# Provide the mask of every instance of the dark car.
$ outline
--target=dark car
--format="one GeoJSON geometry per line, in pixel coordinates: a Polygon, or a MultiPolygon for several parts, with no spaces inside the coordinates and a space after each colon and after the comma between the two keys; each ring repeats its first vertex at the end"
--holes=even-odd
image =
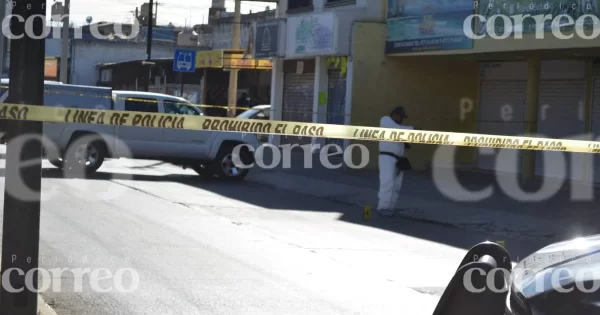
{"type": "Polygon", "coordinates": [[[490,242],[483,242],[471,248],[464,258],[441,298],[433,315],[549,315],[600,314],[600,235],[592,235],[552,244],[540,249],[519,262],[513,268],[509,253],[501,245],[490,242]]]}

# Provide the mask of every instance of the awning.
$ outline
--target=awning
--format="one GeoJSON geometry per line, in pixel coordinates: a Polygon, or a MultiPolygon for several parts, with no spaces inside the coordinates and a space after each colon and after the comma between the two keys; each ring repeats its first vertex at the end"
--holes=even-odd
{"type": "Polygon", "coordinates": [[[210,68],[233,69],[249,69],[268,70],[272,69],[272,64],[271,60],[265,59],[254,59],[245,55],[245,50],[237,50],[225,49],[227,50],[222,50],[200,51],[196,52],[196,68],[210,68]]]}

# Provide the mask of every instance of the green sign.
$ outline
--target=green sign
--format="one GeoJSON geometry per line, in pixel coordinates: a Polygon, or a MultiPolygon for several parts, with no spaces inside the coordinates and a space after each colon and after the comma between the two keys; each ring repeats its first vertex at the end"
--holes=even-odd
{"type": "Polygon", "coordinates": [[[474,14],[474,0],[431,1],[427,0],[388,0],[386,43],[385,50],[387,54],[398,53],[405,53],[425,51],[469,49],[473,49],[473,39],[468,37],[463,28],[464,21],[474,14]]]}
{"type": "Polygon", "coordinates": [[[327,101],[328,97],[327,96],[327,92],[319,92],[318,95],[318,105],[327,105],[327,101]]]}
{"type": "Polygon", "coordinates": [[[529,2],[514,0],[483,0],[475,2],[477,14],[483,16],[486,20],[474,19],[475,34],[489,36],[493,31],[495,36],[501,36],[505,33],[512,35],[516,33],[529,34],[538,32],[545,33],[554,30],[564,32],[580,28],[589,37],[592,33],[592,28],[600,28],[598,16],[599,16],[600,0],[581,0],[577,1],[569,0],[552,0],[529,2]],[[492,16],[496,16],[493,27],[488,25],[492,16]]]}

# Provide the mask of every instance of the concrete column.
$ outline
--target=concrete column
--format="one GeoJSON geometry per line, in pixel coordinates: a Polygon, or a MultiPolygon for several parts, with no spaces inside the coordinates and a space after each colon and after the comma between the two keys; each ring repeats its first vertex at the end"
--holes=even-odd
{"type": "MultiPolygon", "coordinates": [[[[586,89],[585,102],[584,115],[585,131],[588,135],[588,138],[582,140],[589,140],[594,141],[594,136],[592,130],[592,114],[593,106],[592,102],[593,96],[593,60],[586,60],[586,73],[585,77],[586,83],[586,89]]],[[[593,166],[595,154],[585,154],[581,153],[583,163],[583,177],[581,180],[586,183],[590,183],[593,182],[594,172],[593,166]]]]}
{"type": "MultiPolygon", "coordinates": [[[[539,102],[539,90],[541,70],[541,62],[539,58],[533,58],[528,61],[528,73],[525,120],[528,122],[525,125],[525,133],[533,134],[537,133],[538,125],[537,127],[539,102]]],[[[535,174],[535,169],[536,151],[532,150],[523,150],[523,170],[521,178],[524,182],[534,178],[535,174]]]]}
{"type": "Polygon", "coordinates": [[[60,71],[59,69],[60,82],[67,84],[68,82],[68,66],[69,62],[68,53],[69,35],[70,13],[70,0],[65,0],[64,11],[64,19],[62,19],[62,29],[61,48],[60,71]]]}
{"type": "MultiPolygon", "coordinates": [[[[327,61],[327,57],[316,57],[315,74],[315,86],[314,90],[313,113],[313,123],[326,123],[327,103],[328,81],[327,61]]],[[[321,147],[325,145],[325,138],[312,138],[312,144],[317,144],[321,146],[321,147]]]]}
{"type": "MultiPolygon", "coordinates": [[[[282,120],[283,91],[284,76],[283,71],[283,59],[273,59],[272,66],[271,93],[271,107],[270,120],[282,120]]],[[[276,145],[280,145],[280,136],[271,135],[269,139],[269,143],[276,145]]]]}
{"type": "MultiPolygon", "coordinates": [[[[353,82],[353,64],[352,57],[349,56],[347,61],[346,80],[345,110],[345,114],[344,125],[352,125],[351,114],[352,110],[353,82]]],[[[345,139],[343,142],[343,146],[344,150],[350,145],[350,140],[345,139]]]]}
{"type": "MultiPolygon", "coordinates": [[[[228,94],[228,117],[232,118],[236,116],[237,94],[238,87],[239,69],[230,69],[229,83],[228,94]]],[[[240,48],[241,14],[241,0],[235,0],[235,8],[234,13],[233,24],[232,49],[236,50],[240,48]]]]}

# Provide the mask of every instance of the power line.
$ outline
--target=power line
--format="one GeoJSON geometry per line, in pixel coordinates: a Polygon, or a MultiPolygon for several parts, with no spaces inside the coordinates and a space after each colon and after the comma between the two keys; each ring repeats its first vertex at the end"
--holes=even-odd
{"type": "MultiPolygon", "coordinates": [[[[148,11],[148,17],[147,40],[147,59],[149,62],[151,61],[153,29],[155,9],[154,8],[154,0],[149,0],[148,11]]],[[[151,76],[151,71],[152,67],[149,64],[148,70],[148,74],[147,78],[144,83],[145,85],[145,90],[149,92],[149,88],[151,76]]],[[[158,1],[156,4],[156,12],[158,8],[158,1]]]]}

